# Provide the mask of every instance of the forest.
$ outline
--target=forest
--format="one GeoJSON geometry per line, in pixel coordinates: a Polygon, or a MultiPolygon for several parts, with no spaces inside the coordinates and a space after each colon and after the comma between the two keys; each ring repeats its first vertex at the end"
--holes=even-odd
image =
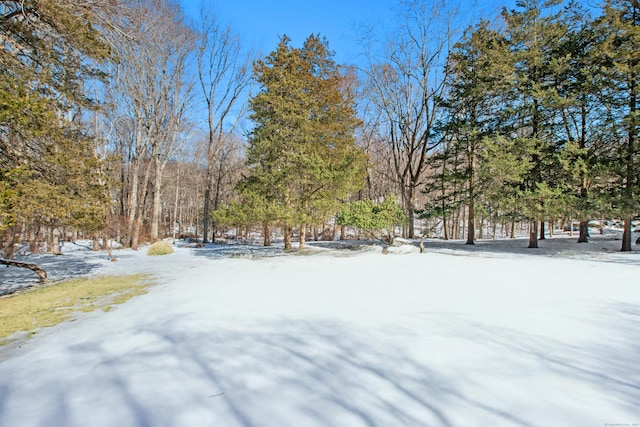
{"type": "Polygon", "coordinates": [[[382,42],[362,36],[362,54],[357,64],[337,64],[329,40],[313,32],[298,46],[284,34],[271,53],[261,57],[210,9],[202,8],[198,19],[188,17],[177,2],[166,0],[28,0],[0,2],[0,243],[3,259],[9,260],[21,253],[58,252],[60,240],[93,239],[96,250],[116,245],[133,248],[165,238],[192,238],[208,244],[222,238],[259,235],[264,246],[281,237],[289,250],[295,235],[303,248],[306,239],[336,239],[350,235],[390,237],[395,229],[406,238],[435,237],[473,241],[482,238],[513,237],[516,229],[527,229],[531,249],[557,226],[578,224],[576,241],[587,242],[590,220],[620,220],[623,228],[621,251],[631,251],[633,224],[640,214],[639,88],[640,84],[640,2],[636,0],[605,0],[598,8],[574,1],[519,0],[515,8],[465,24],[443,2],[420,0],[399,2],[391,31],[382,42]]]}

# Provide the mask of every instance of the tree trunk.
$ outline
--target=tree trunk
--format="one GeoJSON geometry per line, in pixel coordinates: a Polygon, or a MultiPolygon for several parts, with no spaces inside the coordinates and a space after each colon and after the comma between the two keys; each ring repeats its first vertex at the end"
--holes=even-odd
{"type": "Polygon", "coordinates": [[[631,225],[631,215],[626,215],[624,219],[624,224],[622,240],[622,244],[621,251],[626,252],[632,250],[631,243],[632,226],[631,225]]]}
{"type": "Polygon", "coordinates": [[[540,221],[540,235],[539,240],[544,240],[546,239],[545,234],[545,223],[544,221],[540,221]]]}
{"type": "Polygon", "coordinates": [[[15,255],[16,234],[16,230],[14,225],[9,231],[11,233],[9,238],[7,239],[7,243],[4,249],[4,256],[9,259],[13,259],[15,255]]]}
{"type": "Polygon", "coordinates": [[[409,195],[407,203],[408,203],[407,209],[408,219],[408,224],[407,237],[411,239],[415,238],[415,187],[412,182],[409,188],[409,195]]]}
{"type": "Polygon", "coordinates": [[[128,246],[133,247],[133,237],[137,215],[138,206],[139,188],[139,160],[133,158],[131,168],[131,185],[128,203],[128,209],[127,232],[128,246]]]}
{"type": "Polygon", "coordinates": [[[208,243],[209,219],[210,202],[211,190],[211,176],[209,172],[207,174],[207,182],[206,186],[204,199],[203,218],[203,223],[202,227],[203,231],[203,243],[208,243]]]}
{"type": "Polygon", "coordinates": [[[307,225],[303,224],[300,226],[299,239],[299,249],[304,249],[306,246],[306,226],[307,225]]]}
{"type": "Polygon", "coordinates": [[[467,240],[465,244],[470,245],[474,245],[475,235],[475,225],[474,204],[471,200],[468,207],[467,236],[467,240]]]}
{"type": "MultiPolygon", "coordinates": [[[[31,229],[30,228],[29,235],[29,251],[33,254],[37,254],[39,249],[38,244],[38,242],[39,228],[35,230],[31,229]]],[[[12,258],[14,257],[9,257],[12,258]]]]}
{"type": "Polygon", "coordinates": [[[467,245],[473,245],[476,238],[476,229],[475,206],[476,202],[475,195],[476,185],[475,181],[476,163],[475,148],[473,144],[469,144],[469,203],[467,215],[467,245]]]}
{"type": "Polygon", "coordinates": [[[588,220],[586,219],[581,219],[579,223],[579,238],[577,242],[578,243],[588,243],[589,232],[588,231],[588,220]]]}
{"type": "Polygon", "coordinates": [[[284,235],[284,249],[287,250],[291,250],[292,248],[292,227],[287,225],[285,225],[283,229],[284,235]]]}
{"type": "Polygon", "coordinates": [[[139,248],[139,244],[140,236],[142,225],[142,221],[140,217],[137,217],[134,222],[133,232],[131,238],[131,243],[130,247],[134,250],[138,250],[139,248]]]}
{"type": "Polygon", "coordinates": [[[460,225],[459,236],[460,239],[463,239],[466,234],[467,218],[467,210],[465,207],[461,207],[460,225]]]}
{"type": "Polygon", "coordinates": [[[449,240],[449,235],[447,219],[445,214],[443,214],[443,225],[444,237],[443,235],[444,240],[449,240]]]}
{"type": "MultiPolygon", "coordinates": [[[[627,148],[625,187],[625,194],[628,203],[633,199],[633,189],[636,177],[634,172],[636,149],[635,151],[636,128],[636,111],[637,107],[636,94],[636,78],[635,73],[631,73],[630,79],[629,90],[630,95],[629,102],[629,125],[627,148]]],[[[631,214],[625,214],[624,221],[624,227],[621,251],[631,251],[631,214]]],[[[634,13],[634,21],[636,18],[636,13],[634,13]]]]}
{"type": "Polygon", "coordinates": [[[460,209],[456,209],[454,215],[453,213],[452,222],[452,226],[451,235],[452,239],[457,240],[460,236],[459,232],[460,226],[460,209]]]}
{"type": "Polygon", "coordinates": [[[0,259],[0,264],[4,265],[13,266],[21,268],[26,268],[30,269],[36,273],[39,277],[41,282],[47,282],[47,274],[45,270],[41,269],[38,265],[30,263],[26,263],[10,260],[0,259]]]}
{"type": "Polygon", "coordinates": [[[133,225],[130,224],[130,232],[129,236],[130,240],[130,247],[135,250],[137,250],[139,246],[140,235],[142,227],[143,216],[145,215],[145,206],[152,163],[148,162],[141,185],[138,179],[134,179],[137,183],[135,193],[132,188],[132,194],[134,202],[131,206],[131,212],[129,220],[133,219],[133,225]]]}
{"type": "Polygon", "coordinates": [[[155,167],[155,176],[153,196],[152,207],[152,212],[150,232],[150,237],[151,243],[156,242],[159,238],[159,226],[162,207],[161,195],[162,179],[163,171],[162,164],[159,158],[156,156],[153,160],[155,167]]]}
{"type": "MultiPolygon", "coordinates": [[[[219,208],[222,176],[222,169],[224,164],[221,160],[216,180],[216,187],[214,199],[213,204],[213,209],[214,211],[219,208]]],[[[212,232],[212,242],[215,242],[217,227],[216,223],[212,220],[211,224],[212,232]]]]}
{"type": "Polygon", "coordinates": [[[265,223],[264,225],[263,223],[263,246],[267,247],[271,245],[271,242],[270,237],[271,232],[269,224],[265,223]]]}
{"type": "Polygon", "coordinates": [[[180,174],[181,170],[180,165],[178,165],[177,172],[175,197],[173,213],[173,221],[170,225],[172,229],[172,236],[173,244],[175,244],[176,237],[176,233],[179,233],[182,222],[178,220],[179,191],[180,183],[180,174]],[[176,230],[176,224],[178,224],[178,230],[176,230]]]}
{"type": "Polygon", "coordinates": [[[528,248],[538,248],[538,222],[534,220],[530,222],[529,243],[528,248]]]}
{"type": "Polygon", "coordinates": [[[50,227],[49,230],[48,245],[49,253],[53,255],[60,255],[58,244],[59,237],[56,231],[53,227],[50,227]]]}

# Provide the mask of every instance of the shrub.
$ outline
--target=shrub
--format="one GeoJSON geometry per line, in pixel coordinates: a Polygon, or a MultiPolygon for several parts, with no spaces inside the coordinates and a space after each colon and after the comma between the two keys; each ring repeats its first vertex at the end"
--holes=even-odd
{"type": "Polygon", "coordinates": [[[163,241],[158,241],[151,245],[147,251],[147,255],[152,256],[166,255],[174,252],[173,248],[169,242],[163,241]]]}
{"type": "Polygon", "coordinates": [[[344,208],[338,215],[337,221],[339,225],[352,226],[365,231],[377,238],[381,238],[385,240],[389,243],[392,241],[395,227],[407,223],[407,219],[402,209],[398,206],[397,199],[392,195],[388,195],[382,203],[376,203],[368,199],[356,201],[347,204],[344,208]]]}

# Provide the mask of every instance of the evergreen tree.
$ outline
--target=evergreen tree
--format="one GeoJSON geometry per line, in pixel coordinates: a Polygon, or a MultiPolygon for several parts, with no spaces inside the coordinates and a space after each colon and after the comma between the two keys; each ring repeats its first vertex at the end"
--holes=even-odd
{"type": "Polygon", "coordinates": [[[376,203],[369,199],[359,200],[352,202],[346,204],[337,216],[337,224],[343,226],[352,226],[364,231],[370,236],[377,238],[383,238],[386,242],[391,243],[393,239],[395,228],[406,224],[408,220],[402,209],[401,209],[395,196],[391,195],[387,195],[381,203],[376,203]]]}
{"type": "Polygon", "coordinates": [[[258,194],[262,211],[273,213],[265,221],[275,217],[284,229],[286,250],[291,248],[291,232],[294,225],[300,225],[300,246],[304,247],[304,233],[307,224],[325,219],[338,208],[339,200],[362,187],[366,164],[365,155],[355,146],[354,131],[359,122],[355,115],[353,98],[338,67],[333,60],[326,41],[312,35],[305,42],[302,48],[292,48],[286,36],[281,39],[277,49],[264,59],[256,62],[254,69],[256,79],[263,89],[250,100],[254,128],[250,134],[246,160],[250,173],[239,187],[251,193],[254,203],[258,194]]]}
{"type": "Polygon", "coordinates": [[[602,42],[600,33],[594,26],[591,17],[580,5],[571,2],[567,7],[565,20],[568,31],[558,54],[567,61],[556,61],[556,84],[558,97],[556,103],[561,119],[561,125],[558,129],[558,137],[563,145],[559,159],[564,169],[568,201],[567,205],[580,219],[578,243],[588,242],[588,223],[590,218],[601,212],[602,206],[601,195],[604,178],[603,167],[608,156],[605,135],[607,131],[606,112],[599,99],[603,84],[598,80],[599,68],[598,51],[602,42]]]}
{"type": "Polygon", "coordinates": [[[485,139],[483,151],[479,154],[479,166],[478,171],[479,179],[483,184],[483,195],[490,210],[496,213],[496,219],[501,218],[510,222],[512,229],[510,234],[513,238],[513,228],[516,222],[526,219],[525,212],[523,188],[522,184],[533,169],[533,147],[528,138],[513,138],[500,136],[485,139]]]}
{"type": "MultiPolygon", "coordinates": [[[[103,224],[107,198],[97,177],[101,166],[93,150],[92,140],[87,135],[81,122],[82,114],[95,105],[84,90],[85,81],[103,77],[99,67],[109,56],[109,48],[93,25],[104,23],[103,14],[111,2],[63,1],[44,0],[40,1],[5,1],[0,8],[0,30],[4,36],[0,53],[0,210],[1,228],[36,222],[39,226],[78,225],[93,216],[92,224],[103,224]]],[[[10,233],[7,246],[7,254],[11,255],[14,233],[10,233]]]]}
{"type": "Polygon", "coordinates": [[[444,141],[440,150],[429,157],[428,164],[433,172],[427,176],[422,192],[429,197],[422,210],[418,211],[419,217],[426,220],[439,218],[444,235],[444,239],[457,238],[454,232],[454,216],[461,210],[464,190],[463,185],[466,179],[464,160],[460,153],[461,145],[457,143],[454,136],[449,135],[444,141]]]}
{"type": "Polygon", "coordinates": [[[615,160],[612,164],[617,186],[613,190],[614,204],[624,220],[624,228],[621,251],[631,251],[631,222],[633,215],[639,213],[640,190],[640,145],[638,141],[640,121],[639,117],[640,65],[640,3],[636,0],[607,0],[604,9],[604,15],[600,22],[600,30],[608,35],[602,46],[601,55],[604,65],[603,80],[606,84],[604,91],[604,102],[610,114],[613,123],[612,132],[615,139],[612,143],[614,152],[615,160]]]}
{"type": "Polygon", "coordinates": [[[453,135],[451,147],[463,158],[462,172],[457,175],[464,181],[464,202],[467,207],[467,244],[473,244],[475,237],[475,212],[481,185],[477,175],[479,153],[483,150],[483,143],[488,137],[497,133],[500,119],[505,105],[504,96],[511,81],[511,68],[508,44],[501,34],[491,29],[488,21],[483,21],[460,42],[455,45],[448,59],[448,69],[452,77],[448,90],[446,105],[448,113],[446,119],[446,131],[453,135]]]}
{"type": "Polygon", "coordinates": [[[503,16],[507,24],[506,35],[510,44],[514,65],[514,92],[513,117],[511,135],[528,144],[529,148],[524,151],[530,153],[533,166],[521,182],[521,193],[522,205],[530,222],[529,248],[538,248],[538,221],[543,221],[547,211],[545,204],[554,202],[561,192],[560,183],[552,182],[557,175],[557,158],[558,148],[555,134],[557,118],[554,102],[558,96],[555,85],[557,62],[565,59],[559,55],[561,39],[567,33],[561,19],[561,12],[553,12],[552,8],[560,4],[562,0],[552,0],[542,3],[538,0],[521,0],[516,3],[520,10],[504,11],[503,16]]]}

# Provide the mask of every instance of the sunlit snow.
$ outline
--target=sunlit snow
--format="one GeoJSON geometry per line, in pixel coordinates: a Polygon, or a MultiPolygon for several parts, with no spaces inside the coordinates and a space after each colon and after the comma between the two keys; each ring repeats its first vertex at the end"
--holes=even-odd
{"type": "MultiPolygon", "coordinates": [[[[575,244],[576,238],[558,237],[541,242],[539,250],[527,250],[525,240],[482,241],[472,248],[459,242],[425,241],[426,253],[381,253],[381,247],[310,243],[309,252],[286,254],[278,247],[267,249],[250,246],[211,245],[202,249],[179,247],[173,255],[147,258],[144,251],[115,250],[118,262],[109,262],[107,256],[67,244],[63,257],[41,257],[54,277],[63,277],[67,268],[87,274],[152,273],[157,284],[149,292],[110,311],[79,315],[78,320],[40,331],[34,338],[0,347],[0,426],[515,426],[575,426],[632,425],[640,423],[640,252],[620,253],[612,236],[598,236],[587,244],[575,244]]],[[[0,280],[9,284],[17,273],[2,270],[0,280]]]]}

